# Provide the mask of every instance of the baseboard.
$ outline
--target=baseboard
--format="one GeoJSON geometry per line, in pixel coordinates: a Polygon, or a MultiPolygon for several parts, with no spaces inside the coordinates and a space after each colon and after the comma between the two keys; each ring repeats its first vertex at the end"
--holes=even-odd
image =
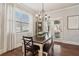
{"type": "Polygon", "coordinates": [[[55,44],[59,45],[63,47],[69,48],[73,49],[71,48],[75,49],[78,49],[79,51],[79,44],[75,44],[71,42],[69,42],[59,41],[55,40],[54,43],[55,44]]]}
{"type": "Polygon", "coordinates": [[[66,41],[68,40],[59,39],[61,40],[54,40],[54,42],[60,42],[73,45],[79,45],[79,43],[71,41],[66,41]]]}
{"type": "Polygon", "coordinates": [[[22,43],[18,43],[17,45],[16,43],[16,48],[22,46],[22,43]]]}

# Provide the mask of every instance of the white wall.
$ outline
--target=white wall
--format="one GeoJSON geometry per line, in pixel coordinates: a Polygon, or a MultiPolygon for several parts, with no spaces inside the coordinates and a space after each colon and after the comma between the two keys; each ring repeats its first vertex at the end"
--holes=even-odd
{"type": "MultiPolygon", "coordinates": [[[[63,36],[64,34],[64,39],[62,39],[63,41],[64,42],[76,44],[79,44],[79,30],[68,30],[67,27],[67,16],[75,15],[79,15],[79,5],[75,5],[77,6],[73,6],[66,8],[54,11],[49,12],[49,14],[52,18],[52,21],[55,17],[56,18],[62,17],[63,23],[62,21],[63,27],[63,32],[64,30],[63,34],[64,32],[63,36]]],[[[53,8],[53,7],[52,6],[52,8],[53,8]]],[[[60,40],[59,39],[59,41],[60,41],[60,40]]]]}

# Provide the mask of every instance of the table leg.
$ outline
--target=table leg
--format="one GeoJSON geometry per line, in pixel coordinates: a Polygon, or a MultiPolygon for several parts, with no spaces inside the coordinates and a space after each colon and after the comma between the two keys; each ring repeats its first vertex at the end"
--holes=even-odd
{"type": "Polygon", "coordinates": [[[41,43],[40,46],[39,56],[43,56],[43,45],[41,43]]]}
{"type": "Polygon", "coordinates": [[[34,44],[39,46],[40,47],[39,54],[37,55],[42,56],[43,56],[43,44],[35,43],[34,44]]]}

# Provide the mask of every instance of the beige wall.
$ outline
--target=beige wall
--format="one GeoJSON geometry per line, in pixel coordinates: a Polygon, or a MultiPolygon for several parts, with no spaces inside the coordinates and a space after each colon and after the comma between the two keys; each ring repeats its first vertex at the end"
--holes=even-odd
{"type": "Polygon", "coordinates": [[[7,22],[5,21],[5,4],[2,3],[0,3],[0,54],[4,52],[5,48],[4,47],[5,46],[5,42],[7,41],[5,39],[6,37],[5,37],[5,33],[6,31],[5,31],[6,29],[4,27],[5,26],[5,22],[7,22]],[[4,22],[5,21],[5,22],[4,22]]]}
{"type": "Polygon", "coordinates": [[[2,9],[2,4],[0,4],[0,51],[2,49],[1,44],[2,44],[1,41],[1,21],[2,9]]]}
{"type": "Polygon", "coordinates": [[[2,53],[4,48],[4,44],[3,33],[3,24],[2,26],[3,20],[3,16],[4,18],[3,13],[4,12],[3,7],[4,7],[3,4],[0,4],[0,55],[2,53]]]}

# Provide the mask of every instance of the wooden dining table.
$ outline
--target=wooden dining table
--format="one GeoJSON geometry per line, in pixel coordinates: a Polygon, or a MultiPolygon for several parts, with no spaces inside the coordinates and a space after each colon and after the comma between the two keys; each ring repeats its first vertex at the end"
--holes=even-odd
{"type": "MultiPolygon", "coordinates": [[[[48,39],[40,38],[36,38],[33,36],[32,35],[33,39],[33,43],[34,45],[38,45],[40,47],[39,54],[37,55],[42,56],[43,56],[43,48],[44,44],[49,43],[47,42],[51,43],[50,47],[51,46],[53,41],[52,41],[51,37],[47,38],[48,39]]],[[[22,46],[23,49],[22,50],[24,54],[24,46],[22,46]]]]}

